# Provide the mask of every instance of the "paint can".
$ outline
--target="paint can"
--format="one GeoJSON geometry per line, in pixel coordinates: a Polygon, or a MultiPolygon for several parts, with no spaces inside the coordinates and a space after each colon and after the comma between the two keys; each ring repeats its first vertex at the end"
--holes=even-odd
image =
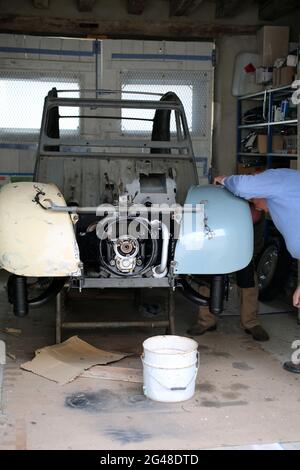
{"type": "Polygon", "coordinates": [[[194,395],[196,378],[199,365],[199,359],[198,344],[194,339],[173,335],[167,335],[163,336],[154,336],[149,338],[143,342],[143,353],[142,357],[143,367],[143,390],[145,395],[152,400],[164,402],[178,402],[188,400],[194,395]]]}

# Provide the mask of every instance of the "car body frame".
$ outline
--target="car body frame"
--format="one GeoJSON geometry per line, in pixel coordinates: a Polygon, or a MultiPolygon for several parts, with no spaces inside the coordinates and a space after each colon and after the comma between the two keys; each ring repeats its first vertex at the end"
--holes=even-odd
{"type": "Polygon", "coordinates": [[[209,305],[212,312],[221,313],[223,304],[225,279],[227,274],[244,268],[252,259],[253,233],[250,211],[247,202],[233,196],[226,189],[212,185],[198,185],[197,169],[189,127],[181,101],[172,91],[156,99],[111,99],[106,93],[86,98],[63,97],[53,88],[45,100],[33,182],[16,183],[3,186],[0,195],[0,216],[4,222],[0,235],[0,262],[3,268],[13,274],[11,297],[16,313],[22,314],[28,303],[34,305],[34,301],[28,301],[25,279],[31,276],[52,278],[56,286],[39,299],[38,305],[59,291],[66,279],[72,288],[145,288],[162,287],[174,290],[179,287],[188,298],[201,305],[209,305]],[[201,279],[211,282],[211,296],[204,299],[193,286],[194,281],[202,283],[201,279]],[[61,126],[61,122],[68,119],[79,120],[77,133],[61,126]],[[139,122],[143,124],[135,130],[126,123],[139,122]]]}

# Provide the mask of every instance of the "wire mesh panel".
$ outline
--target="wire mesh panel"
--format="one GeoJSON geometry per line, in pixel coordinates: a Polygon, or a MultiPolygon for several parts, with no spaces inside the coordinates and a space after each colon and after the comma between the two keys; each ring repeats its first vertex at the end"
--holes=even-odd
{"type": "MultiPolygon", "coordinates": [[[[0,73],[0,142],[37,142],[41,123],[44,100],[50,90],[55,87],[59,89],[74,90],[73,94],[70,92],[62,96],[79,97],[79,91],[80,86],[78,77],[75,73],[51,74],[44,74],[37,73],[33,74],[25,72],[17,73],[7,71],[0,73]]],[[[75,117],[62,120],[61,130],[66,136],[75,134],[79,132],[79,119],[75,117]]],[[[78,115],[78,110],[70,109],[65,111],[69,114],[78,115]]]]}
{"type": "MultiPolygon", "coordinates": [[[[130,95],[130,91],[141,92],[140,99],[151,100],[154,94],[158,97],[169,91],[176,93],[182,102],[184,107],[190,132],[196,136],[206,138],[209,134],[209,121],[208,117],[209,101],[209,81],[207,72],[203,71],[139,71],[121,71],[121,82],[122,98],[134,99],[134,95],[130,95]]],[[[122,117],[122,131],[126,133],[133,132],[145,133],[149,132],[151,125],[150,121],[153,117],[150,112],[143,114],[144,122],[134,122],[131,118],[138,115],[126,112],[122,117]],[[148,123],[146,119],[149,119],[148,123]]],[[[175,119],[171,119],[171,131],[175,131],[175,119]]]]}
{"type": "MultiPolygon", "coordinates": [[[[166,61],[156,62],[151,69],[146,61],[144,70],[142,57],[134,71],[133,66],[121,70],[121,67],[127,67],[127,61],[120,61],[120,68],[113,67],[104,60],[101,64],[108,73],[100,74],[100,60],[92,41],[62,40],[50,38],[42,38],[24,37],[22,44],[16,40],[10,52],[1,56],[4,60],[0,73],[0,145],[1,161],[0,186],[2,176],[7,174],[30,175],[33,170],[41,123],[44,100],[50,90],[55,87],[59,90],[75,90],[59,96],[73,98],[89,98],[99,96],[94,88],[96,84],[104,89],[112,88],[118,92],[110,98],[150,100],[159,100],[162,95],[169,91],[176,93],[183,103],[196,155],[202,157],[210,152],[211,130],[211,98],[212,73],[210,68],[199,70],[195,69],[195,64],[180,62],[179,69],[184,63],[185,70],[170,70],[179,64],[166,61]],[[138,95],[129,93],[132,91],[143,93],[138,95]]],[[[143,109],[139,107],[130,109],[101,109],[101,107],[80,109],[73,106],[65,107],[58,109],[60,138],[64,138],[64,145],[71,148],[74,141],[75,145],[84,138],[87,142],[97,139],[105,139],[109,144],[112,139],[152,139],[154,109],[143,109]]],[[[171,111],[170,141],[176,142],[176,120],[174,111],[171,111]]],[[[130,154],[137,150],[125,147],[122,152],[130,154]]],[[[143,153],[150,153],[149,148],[144,148],[143,153]]],[[[113,47],[109,40],[104,44],[113,47]]],[[[114,152],[119,152],[119,147],[114,147],[114,152]]],[[[94,152],[91,145],[88,150],[94,152]]],[[[102,54],[105,47],[102,43],[102,54]]],[[[175,148],[174,153],[179,153],[175,148]]]]}

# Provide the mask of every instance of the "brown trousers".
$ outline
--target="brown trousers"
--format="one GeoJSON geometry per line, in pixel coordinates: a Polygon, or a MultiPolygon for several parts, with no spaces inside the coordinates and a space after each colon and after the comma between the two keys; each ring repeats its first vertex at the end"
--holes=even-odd
{"type": "MultiPolygon", "coordinates": [[[[240,320],[242,328],[246,329],[251,328],[260,324],[257,316],[258,312],[258,292],[257,281],[255,287],[245,288],[239,288],[240,310],[240,320]]],[[[208,307],[199,307],[198,314],[198,318],[197,323],[204,327],[206,329],[211,327],[215,325],[217,321],[216,316],[210,312],[208,307]]],[[[206,296],[210,296],[210,289],[204,285],[199,288],[199,293],[206,296]]]]}

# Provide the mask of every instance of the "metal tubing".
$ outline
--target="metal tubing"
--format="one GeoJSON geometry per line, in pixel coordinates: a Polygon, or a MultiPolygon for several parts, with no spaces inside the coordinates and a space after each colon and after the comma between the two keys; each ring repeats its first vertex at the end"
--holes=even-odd
{"type": "MultiPolygon", "coordinates": [[[[189,154],[180,154],[162,153],[158,154],[134,153],[126,154],[105,152],[101,153],[97,152],[89,153],[85,151],[71,152],[67,152],[62,150],[61,152],[54,151],[44,150],[42,147],[40,151],[40,156],[50,158],[58,157],[73,158],[80,159],[78,158],[95,159],[110,160],[111,158],[119,160],[123,158],[124,160],[128,159],[157,160],[174,160],[172,161],[183,160],[192,161],[193,157],[189,154]]],[[[49,144],[53,146],[59,144],[49,144]]],[[[109,147],[109,145],[106,146],[109,147]]]]}
{"type": "MultiPolygon", "coordinates": [[[[44,146],[57,146],[82,147],[87,148],[92,146],[95,147],[110,147],[133,148],[146,148],[151,149],[155,148],[176,149],[184,149],[188,147],[186,141],[175,142],[165,141],[150,141],[138,140],[126,141],[118,139],[112,140],[92,140],[86,141],[84,140],[80,141],[76,140],[72,141],[63,140],[58,138],[50,137],[44,138],[44,146]]],[[[173,155],[173,158],[176,159],[178,155],[173,155]]],[[[130,159],[132,156],[130,154],[130,159]]]]}
{"type": "Polygon", "coordinates": [[[151,225],[158,227],[160,224],[162,231],[162,236],[163,242],[162,246],[161,263],[153,268],[153,271],[154,277],[159,277],[162,275],[166,275],[167,273],[168,251],[170,234],[168,229],[166,225],[158,220],[151,221],[151,225]]]}
{"type": "Polygon", "coordinates": [[[210,301],[210,312],[216,315],[217,315],[221,314],[223,310],[223,306],[224,296],[225,290],[224,275],[214,275],[212,278],[211,282],[210,301]]]}
{"type": "Polygon", "coordinates": [[[82,329],[105,328],[117,328],[138,327],[164,327],[169,326],[169,321],[136,321],[120,322],[114,321],[116,322],[63,322],[61,327],[65,329],[82,329]]]}
{"type": "Polygon", "coordinates": [[[177,278],[179,279],[175,279],[175,286],[181,288],[182,290],[183,295],[191,301],[201,306],[208,306],[209,302],[209,298],[205,297],[200,294],[194,289],[191,286],[187,280],[183,278],[177,278]]]}
{"type": "Polygon", "coordinates": [[[51,107],[58,106],[76,107],[80,106],[85,107],[93,107],[98,106],[102,108],[108,107],[109,108],[131,108],[135,109],[139,108],[144,109],[156,109],[177,110],[182,112],[183,108],[183,105],[177,101],[170,101],[140,100],[108,99],[110,98],[105,99],[81,98],[60,98],[49,96],[47,98],[47,108],[50,109],[51,107]]]}
{"type": "MultiPolygon", "coordinates": [[[[120,212],[117,206],[104,206],[106,205],[92,206],[81,207],[75,206],[61,206],[54,204],[50,199],[46,199],[42,202],[46,202],[50,205],[45,209],[57,212],[74,213],[78,214],[83,213],[94,213],[99,216],[107,213],[114,219],[119,216],[120,212]]],[[[155,212],[162,214],[177,214],[181,215],[182,212],[187,213],[201,213],[202,211],[200,207],[175,207],[169,206],[171,207],[155,207],[155,212]]],[[[128,204],[128,215],[132,217],[141,212],[141,210],[151,213],[151,210],[145,206],[137,205],[132,205],[128,204]]],[[[102,223],[105,221],[101,221],[102,223]]]]}

